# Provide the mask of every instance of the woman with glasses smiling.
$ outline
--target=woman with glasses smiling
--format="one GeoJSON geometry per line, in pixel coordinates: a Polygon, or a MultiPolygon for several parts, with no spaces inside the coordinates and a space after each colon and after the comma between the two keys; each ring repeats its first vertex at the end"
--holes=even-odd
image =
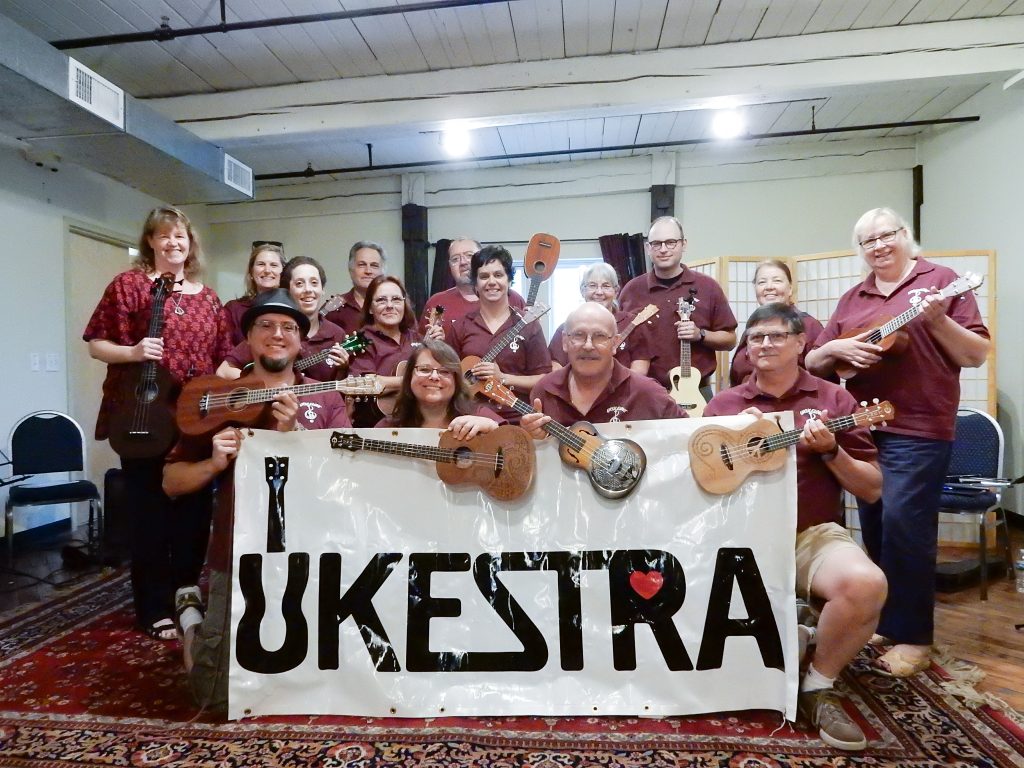
{"type": "MultiPolygon", "coordinates": [[[[618,333],[621,334],[627,329],[637,313],[621,311],[616,300],[619,290],[618,276],[614,268],[605,262],[599,262],[590,266],[583,274],[580,281],[580,291],[584,301],[599,303],[611,312],[615,318],[618,333]]],[[[651,353],[649,349],[649,332],[647,323],[640,323],[625,340],[620,340],[616,347],[615,360],[641,375],[646,375],[650,366],[651,353]]],[[[563,348],[562,340],[565,326],[563,322],[554,332],[548,346],[552,361],[552,369],[556,370],[568,364],[568,357],[563,348]]]]}
{"type": "Polygon", "coordinates": [[[829,321],[806,358],[807,369],[819,375],[831,373],[842,364],[859,371],[846,382],[846,389],[859,400],[890,400],[895,408],[896,419],[873,432],[883,476],[882,498],[874,503],[858,502],[859,514],[865,547],[888,578],[889,594],[878,625],[879,642],[893,646],[872,665],[879,674],[903,678],[928,668],[933,640],[938,513],[941,492],[948,465],[960,395],[959,376],[962,367],[977,367],[985,363],[990,341],[972,292],[945,299],[937,291],[958,279],[954,270],[921,259],[911,228],[893,209],[879,208],[864,213],[853,228],[853,245],[871,270],[866,278],[842,295],[829,321]],[[856,329],[877,327],[880,316],[896,317],[914,306],[921,314],[905,326],[909,342],[902,353],[882,356],[882,348],[867,341],[856,329]]]}
{"type": "MultiPolygon", "coordinates": [[[[756,268],[753,280],[755,295],[759,307],[771,303],[781,303],[796,308],[793,299],[794,286],[791,272],[787,264],[779,260],[771,259],[763,262],[756,268]]],[[[729,376],[731,386],[739,386],[753,371],[753,367],[747,353],[747,339],[745,334],[741,338],[732,359],[729,376]]],[[[807,340],[805,349],[799,354],[798,365],[804,368],[804,360],[807,350],[812,348],[816,339],[823,329],[821,323],[807,313],[799,310],[807,340]]],[[[824,378],[839,384],[838,377],[833,374],[824,378]]]]}
{"type": "Polygon", "coordinates": [[[420,427],[450,430],[457,439],[464,440],[493,431],[499,424],[499,417],[488,408],[473,402],[462,375],[459,358],[451,347],[438,339],[426,339],[409,356],[393,413],[379,422],[377,427],[420,427]]]}
{"type": "MultiPolygon", "coordinates": [[[[416,319],[401,280],[392,275],[380,275],[369,282],[363,307],[363,332],[372,344],[365,353],[354,358],[349,369],[350,375],[377,374],[383,386],[383,395],[398,393],[403,377],[398,365],[407,360],[414,349],[419,346],[423,338],[415,328],[416,319]]],[[[385,415],[374,400],[356,401],[352,417],[353,424],[358,427],[372,427],[385,415]]],[[[439,327],[427,329],[427,338],[440,338],[444,332],[439,327]]]]}

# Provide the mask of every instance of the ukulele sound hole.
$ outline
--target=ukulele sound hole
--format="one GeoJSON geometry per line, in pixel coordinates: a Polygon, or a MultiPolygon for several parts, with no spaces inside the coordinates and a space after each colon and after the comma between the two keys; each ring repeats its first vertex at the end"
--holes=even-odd
{"type": "Polygon", "coordinates": [[[470,450],[466,447],[460,447],[454,450],[454,462],[456,466],[462,469],[468,469],[472,464],[472,459],[470,455],[470,450]]]}
{"type": "Polygon", "coordinates": [[[544,274],[546,270],[546,265],[543,261],[537,260],[534,265],[534,271],[539,275],[544,274]]]}
{"type": "Polygon", "coordinates": [[[239,411],[244,409],[247,405],[247,398],[249,390],[242,388],[238,388],[229,393],[227,403],[228,410],[239,411]]]}
{"type": "Polygon", "coordinates": [[[136,397],[139,402],[147,404],[151,403],[155,401],[159,393],[158,387],[152,383],[148,383],[146,384],[140,384],[136,391],[136,397]]]}

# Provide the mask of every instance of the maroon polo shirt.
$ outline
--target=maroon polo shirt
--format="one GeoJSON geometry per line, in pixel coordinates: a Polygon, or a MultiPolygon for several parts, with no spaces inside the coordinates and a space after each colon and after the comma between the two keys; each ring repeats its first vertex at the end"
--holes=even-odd
{"type": "MultiPolygon", "coordinates": [[[[551,369],[551,361],[542,329],[536,320],[526,326],[515,339],[498,354],[495,361],[502,373],[509,375],[533,375],[549,373],[551,369]]],[[[479,315],[479,311],[474,311],[459,319],[446,330],[446,339],[461,359],[471,356],[484,357],[492,347],[519,319],[514,312],[493,335],[479,315]]],[[[514,424],[518,424],[521,415],[512,409],[500,404],[491,404],[492,408],[503,418],[514,424]]],[[[477,395],[480,400],[491,403],[481,395],[477,395]]],[[[516,392],[518,397],[526,393],[516,392]]]]}
{"type": "MultiPolygon", "coordinates": [[[[678,320],[678,298],[690,298],[690,288],[696,288],[696,308],[690,318],[698,327],[708,331],[735,330],[737,322],[722,289],[715,280],[683,265],[683,271],[668,285],[661,284],[652,270],[629,281],[619,294],[619,303],[624,311],[640,312],[649,302],[658,306],[660,313],[649,321],[650,333],[651,368],[648,374],[667,388],[669,384],[668,371],[680,365],[679,342],[675,325],[678,320]]],[[[716,351],[704,344],[694,340],[691,344],[691,364],[700,371],[703,381],[713,374],[717,365],[716,351]]]]}
{"type": "Polygon", "coordinates": [[[253,300],[250,298],[241,298],[228,301],[224,306],[232,346],[237,346],[245,341],[245,336],[241,328],[241,319],[245,312],[252,306],[253,300]]]}
{"type": "Polygon", "coordinates": [[[351,333],[360,329],[363,325],[363,310],[356,300],[354,288],[341,295],[344,301],[341,307],[327,314],[326,319],[343,329],[347,333],[351,333]]]}
{"type": "MultiPolygon", "coordinates": [[[[652,355],[647,323],[641,323],[618,346],[615,353],[615,359],[628,368],[634,360],[650,360],[652,355]]],[[[568,365],[568,357],[563,349],[564,323],[556,329],[548,346],[551,359],[563,366],[568,365]]],[[[614,314],[617,332],[621,333],[627,328],[637,313],[618,310],[614,314]]]]}
{"type": "MultiPolygon", "coordinates": [[[[304,358],[331,347],[336,343],[342,342],[346,336],[345,331],[333,323],[325,319],[321,319],[317,332],[312,336],[303,339],[300,346],[299,359],[304,358]]],[[[317,381],[328,381],[338,378],[344,369],[335,366],[331,366],[325,361],[306,369],[304,373],[307,378],[317,381]]],[[[232,366],[242,369],[253,361],[252,355],[247,342],[243,341],[230,352],[225,359],[232,366]]]]}
{"type": "MultiPolygon", "coordinates": [[[[747,346],[746,333],[744,333],[739,342],[732,359],[729,376],[730,386],[736,386],[744,381],[752,373],[754,369],[747,355],[747,346]]],[[[817,319],[805,312],[799,311],[804,325],[806,337],[806,344],[798,358],[799,367],[805,367],[804,360],[807,352],[813,348],[815,341],[824,328],[817,319]]],[[[827,380],[839,383],[838,377],[829,376],[827,380]]]]}
{"type": "MultiPolygon", "coordinates": [[[[814,376],[799,368],[799,376],[792,388],[781,397],[777,398],[759,390],[756,371],[742,384],[717,394],[704,409],[703,417],[739,414],[748,407],[756,407],[764,413],[793,411],[796,428],[801,429],[809,416],[818,416],[827,409],[827,419],[853,414],[857,409],[857,401],[840,386],[814,376]]],[[[798,531],[827,522],[844,523],[841,485],[817,453],[797,443],[798,531]]],[[[836,434],[838,444],[855,459],[875,462],[877,455],[868,427],[857,427],[836,434]]]]}
{"type": "MultiPolygon", "coordinates": [[[[924,320],[916,317],[902,329],[909,334],[909,344],[902,354],[885,355],[879,363],[849,379],[845,388],[859,400],[890,400],[895,407],[896,418],[881,430],[898,434],[950,441],[954,439],[956,414],[960,397],[959,377],[961,369],[932,337],[924,320]]],[[[851,330],[878,326],[878,318],[888,319],[897,316],[922,300],[932,287],[941,289],[958,278],[952,269],[918,258],[910,274],[888,298],[878,290],[873,273],[842,296],[826,327],[816,340],[815,349],[851,330]]],[[[982,320],[974,294],[970,291],[951,300],[947,315],[960,325],[985,338],[991,338],[982,320]]]]}
{"type": "Polygon", "coordinates": [[[688,416],[658,383],[647,377],[634,373],[616,361],[613,367],[611,379],[603,394],[585,414],[580,412],[572,402],[569,387],[570,367],[565,367],[546,375],[538,382],[530,393],[529,402],[532,406],[534,399],[541,399],[543,412],[554,420],[566,426],[582,420],[598,423],[674,418],[684,418],[688,416]]]}
{"type": "MultiPolygon", "coordinates": [[[[218,477],[218,492],[215,499],[211,531],[207,555],[207,562],[211,569],[223,573],[231,572],[233,528],[234,492],[233,484],[234,468],[232,461],[218,477]]],[[[307,429],[347,428],[351,426],[346,410],[344,398],[336,390],[322,393],[304,395],[300,398],[297,422],[307,429]]],[[[209,436],[203,437],[182,436],[165,459],[165,463],[202,461],[212,457],[212,441],[209,436]]],[[[275,429],[277,424],[268,407],[257,423],[253,424],[254,428],[275,429]]],[[[300,374],[296,374],[296,385],[315,383],[300,374]]]]}
{"type": "MultiPolygon", "coordinates": [[[[400,363],[407,361],[413,350],[421,344],[422,339],[416,330],[410,329],[403,332],[398,342],[372,326],[363,326],[363,332],[371,342],[371,346],[366,352],[352,360],[349,369],[349,375],[377,374],[383,376],[397,376],[397,368],[400,363]]],[[[353,402],[352,419],[355,426],[362,428],[372,427],[384,416],[375,398],[358,398],[353,402]]]]}
{"type": "MultiPolygon", "coordinates": [[[[419,323],[420,334],[425,333],[427,325],[427,318],[431,310],[438,306],[444,309],[440,323],[446,335],[454,322],[479,308],[479,302],[467,301],[458,288],[454,287],[435,294],[428,299],[419,323]]],[[[526,307],[524,298],[513,290],[508,290],[509,305],[521,311],[526,307]]]]}

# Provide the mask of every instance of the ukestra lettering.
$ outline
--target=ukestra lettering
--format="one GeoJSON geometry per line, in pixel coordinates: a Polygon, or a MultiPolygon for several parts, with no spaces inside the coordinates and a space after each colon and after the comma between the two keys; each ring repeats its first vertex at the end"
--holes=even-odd
{"type": "MultiPolygon", "coordinates": [[[[583,623],[580,576],[583,571],[603,570],[608,572],[612,665],[615,670],[636,670],[636,625],[648,625],[669,671],[689,671],[695,669],[673,619],[684,603],[687,591],[684,568],[672,554],[659,550],[602,550],[577,552],[510,552],[490,554],[420,552],[408,555],[405,669],[410,672],[490,672],[542,670],[549,662],[550,649],[537,623],[501,581],[507,572],[554,572],[557,584],[558,660],[563,671],[584,669],[583,623]],[[431,621],[436,618],[458,618],[463,608],[459,598],[431,594],[433,573],[465,573],[494,612],[516,637],[522,650],[494,651],[461,651],[431,650],[431,621]]],[[[697,659],[697,670],[720,669],[728,637],[753,637],[766,668],[785,669],[780,633],[753,552],[748,548],[721,548],[718,553],[697,659]],[[734,589],[742,598],[747,618],[729,618],[734,589]]],[[[348,588],[341,590],[342,556],[336,553],[320,554],[319,575],[317,656],[319,669],[339,669],[340,624],[353,619],[374,667],[380,674],[403,670],[382,617],[373,605],[373,599],[404,557],[399,553],[376,553],[348,588]]],[[[310,574],[308,553],[288,554],[288,579],[279,610],[286,628],[280,649],[264,649],[259,630],[268,609],[262,577],[263,554],[243,554],[239,564],[239,586],[245,609],[237,627],[236,656],[242,668],[265,675],[287,672],[303,662],[309,651],[309,630],[301,605],[310,574]]]]}

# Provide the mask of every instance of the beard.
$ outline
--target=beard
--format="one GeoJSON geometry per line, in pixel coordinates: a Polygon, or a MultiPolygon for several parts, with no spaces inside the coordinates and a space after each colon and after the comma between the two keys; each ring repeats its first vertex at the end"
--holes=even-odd
{"type": "Polygon", "coordinates": [[[282,358],[271,357],[264,355],[259,355],[259,361],[261,366],[267,373],[278,373],[283,371],[292,365],[292,360],[286,357],[282,358]]]}

